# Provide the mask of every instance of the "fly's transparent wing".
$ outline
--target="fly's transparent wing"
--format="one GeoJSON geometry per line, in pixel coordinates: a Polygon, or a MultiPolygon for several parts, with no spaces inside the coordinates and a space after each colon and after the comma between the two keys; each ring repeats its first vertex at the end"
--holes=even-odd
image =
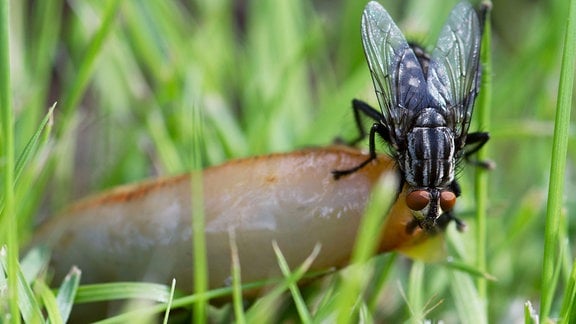
{"type": "Polygon", "coordinates": [[[393,144],[402,141],[410,122],[411,116],[420,109],[426,107],[428,103],[428,99],[426,83],[421,67],[413,51],[400,31],[384,8],[374,0],[367,4],[362,17],[362,38],[364,49],[383,116],[383,122],[388,129],[393,144]]]}
{"type": "Polygon", "coordinates": [[[475,99],[479,89],[480,73],[480,65],[479,60],[480,54],[481,28],[477,14],[469,3],[460,2],[452,11],[440,34],[436,47],[432,53],[427,79],[428,88],[433,106],[443,109],[448,125],[455,131],[455,135],[462,140],[468,131],[475,99]]]}

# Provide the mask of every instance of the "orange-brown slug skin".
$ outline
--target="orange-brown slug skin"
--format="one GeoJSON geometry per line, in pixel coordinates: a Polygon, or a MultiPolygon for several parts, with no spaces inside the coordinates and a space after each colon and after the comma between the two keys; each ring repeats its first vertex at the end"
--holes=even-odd
{"type": "MultiPolygon", "coordinates": [[[[205,228],[210,288],[222,287],[229,283],[231,264],[229,234],[234,231],[244,283],[279,275],[277,260],[272,247],[272,241],[276,241],[291,266],[295,267],[305,260],[316,244],[321,244],[321,251],[312,266],[313,271],[343,266],[349,261],[363,212],[373,186],[381,175],[397,175],[394,161],[384,155],[352,175],[334,181],[331,170],[351,168],[367,158],[360,151],[346,147],[334,146],[236,160],[206,169],[202,174],[205,215],[205,228]]],[[[52,251],[52,265],[57,279],[63,277],[74,264],[82,270],[82,283],[92,283],[122,281],[144,281],[168,283],[175,277],[178,288],[189,292],[192,288],[193,268],[191,229],[191,187],[189,174],[124,186],[100,195],[83,200],[43,225],[34,237],[33,245],[48,245],[52,251]]],[[[409,248],[426,239],[425,234],[417,230],[409,235],[405,228],[412,218],[403,198],[396,201],[381,232],[380,252],[409,248]]]]}

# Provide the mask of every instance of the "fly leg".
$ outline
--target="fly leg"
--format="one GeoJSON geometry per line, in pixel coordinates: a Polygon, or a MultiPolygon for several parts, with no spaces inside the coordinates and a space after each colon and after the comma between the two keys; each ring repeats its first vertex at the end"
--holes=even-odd
{"type": "Polygon", "coordinates": [[[472,132],[474,133],[469,133],[466,138],[465,144],[465,148],[471,146],[470,148],[465,151],[465,157],[467,157],[475,153],[481,149],[487,142],[490,138],[489,133],[485,132],[472,132]]]}
{"type": "Polygon", "coordinates": [[[450,211],[443,213],[436,221],[439,228],[443,230],[445,230],[448,225],[452,220],[456,223],[456,227],[459,232],[463,232],[466,228],[466,224],[460,219],[455,216],[454,215],[453,211],[450,211]]]}
{"type": "MultiPolygon", "coordinates": [[[[456,227],[459,232],[463,232],[466,228],[466,224],[460,219],[454,216],[453,212],[449,211],[442,214],[436,221],[436,226],[431,230],[425,231],[430,234],[436,234],[445,230],[452,220],[456,223],[456,227]]],[[[406,225],[406,234],[412,235],[417,227],[423,228],[417,220],[413,219],[406,225]]]]}
{"type": "Polygon", "coordinates": [[[358,165],[352,168],[343,170],[333,170],[332,173],[335,180],[337,180],[341,177],[351,174],[359,170],[375,159],[377,157],[375,145],[375,136],[377,132],[381,136],[386,139],[388,134],[388,131],[386,127],[380,123],[374,123],[370,129],[369,140],[369,157],[364,161],[358,165]]]}
{"type": "Polygon", "coordinates": [[[467,135],[465,143],[464,159],[469,163],[476,166],[489,170],[494,169],[495,165],[492,161],[482,161],[471,159],[471,155],[472,155],[478,151],[486,144],[490,137],[488,132],[474,132],[467,135]]]}
{"type": "Polygon", "coordinates": [[[362,117],[363,115],[369,118],[375,122],[370,129],[369,138],[369,158],[353,168],[343,170],[333,170],[332,173],[335,180],[337,180],[341,177],[351,174],[359,170],[375,159],[376,159],[375,136],[377,132],[385,141],[389,141],[388,129],[384,125],[380,123],[383,117],[380,112],[361,100],[353,99],[352,104],[355,122],[360,134],[357,138],[347,143],[352,146],[355,145],[366,137],[366,131],[362,123],[362,117]]]}
{"type": "Polygon", "coordinates": [[[372,120],[377,123],[383,118],[380,112],[365,102],[357,99],[352,99],[352,109],[354,114],[354,118],[356,126],[360,134],[353,140],[347,142],[337,139],[338,142],[345,142],[345,144],[350,146],[354,146],[364,139],[368,134],[362,122],[362,115],[366,116],[372,120]]]}

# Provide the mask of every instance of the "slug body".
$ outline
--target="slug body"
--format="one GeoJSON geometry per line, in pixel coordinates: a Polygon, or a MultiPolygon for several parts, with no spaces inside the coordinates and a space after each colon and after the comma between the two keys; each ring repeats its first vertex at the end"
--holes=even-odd
{"type": "MultiPolygon", "coordinates": [[[[330,170],[348,168],[366,159],[366,155],[347,147],[330,147],[235,160],[203,171],[202,175],[209,282],[210,289],[226,286],[230,281],[231,258],[230,251],[230,233],[234,232],[244,283],[280,276],[276,257],[271,242],[276,241],[291,267],[296,267],[308,257],[317,243],[321,249],[310,270],[322,270],[346,265],[351,256],[359,225],[372,188],[382,175],[397,175],[394,161],[383,155],[357,172],[339,180],[334,180],[330,170]]],[[[32,245],[47,245],[52,251],[52,265],[57,280],[65,275],[74,264],[82,269],[82,284],[121,281],[145,281],[168,284],[175,277],[178,289],[191,292],[194,267],[192,253],[191,204],[190,174],[121,187],[78,203],[63,214],[50,220],[35,235],[32,245]]],[[[379,252],[399,250],[408,252],[427,240],[431,235],[418,229],[410,233],[405,229],[412,216],[403,199],[398,199],[391,208],[382,230],[379,245],[379,252]]]]}

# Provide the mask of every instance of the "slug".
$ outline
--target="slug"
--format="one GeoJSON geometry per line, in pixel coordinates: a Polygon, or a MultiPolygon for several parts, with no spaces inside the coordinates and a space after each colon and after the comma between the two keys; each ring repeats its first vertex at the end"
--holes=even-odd
{"type": "MultiPolygon", "coordinates": [[[[343,267],[349,262],[360,222],[372,188],[382,175],[398,175],[394,160],[382,155],[362,169],[339,180],[334,180],[331,170],[350,168],[365,160],[367,155],[351,147],[333,146],[325,148],[312,148],[286,153],[234,160],[223,164],[205,169],[202,173],[206,243],[210,289],[229,285],[231,263],[229,234],[234,231],[244,283],[281,276],[271,242],[276,241],[291,267],[296,267],[305,260],[318,243],[321,249],[310,270],[321,270],[343,267]]],[[[194,267],[192,254],[191,205],[191,176],[187,174],[123,186],[78,202],[61,215],[52,218],[38,230],[31,245],[46,245],[52,250],[51,266],[58,281],[75,265],[82,270],[81,284],[121,281],[143,281],[169,284],[175,277],[178,290],[191,291],[194,267]]],[[[438,249],[426,248],[431,235],[418,228],[412,231],[406,229],[413,218],[402,193],[389,210],[382,210],[388,215],[382,228],[377,252],[397,251],[430,259],[437,259],[438,249]]]]}

